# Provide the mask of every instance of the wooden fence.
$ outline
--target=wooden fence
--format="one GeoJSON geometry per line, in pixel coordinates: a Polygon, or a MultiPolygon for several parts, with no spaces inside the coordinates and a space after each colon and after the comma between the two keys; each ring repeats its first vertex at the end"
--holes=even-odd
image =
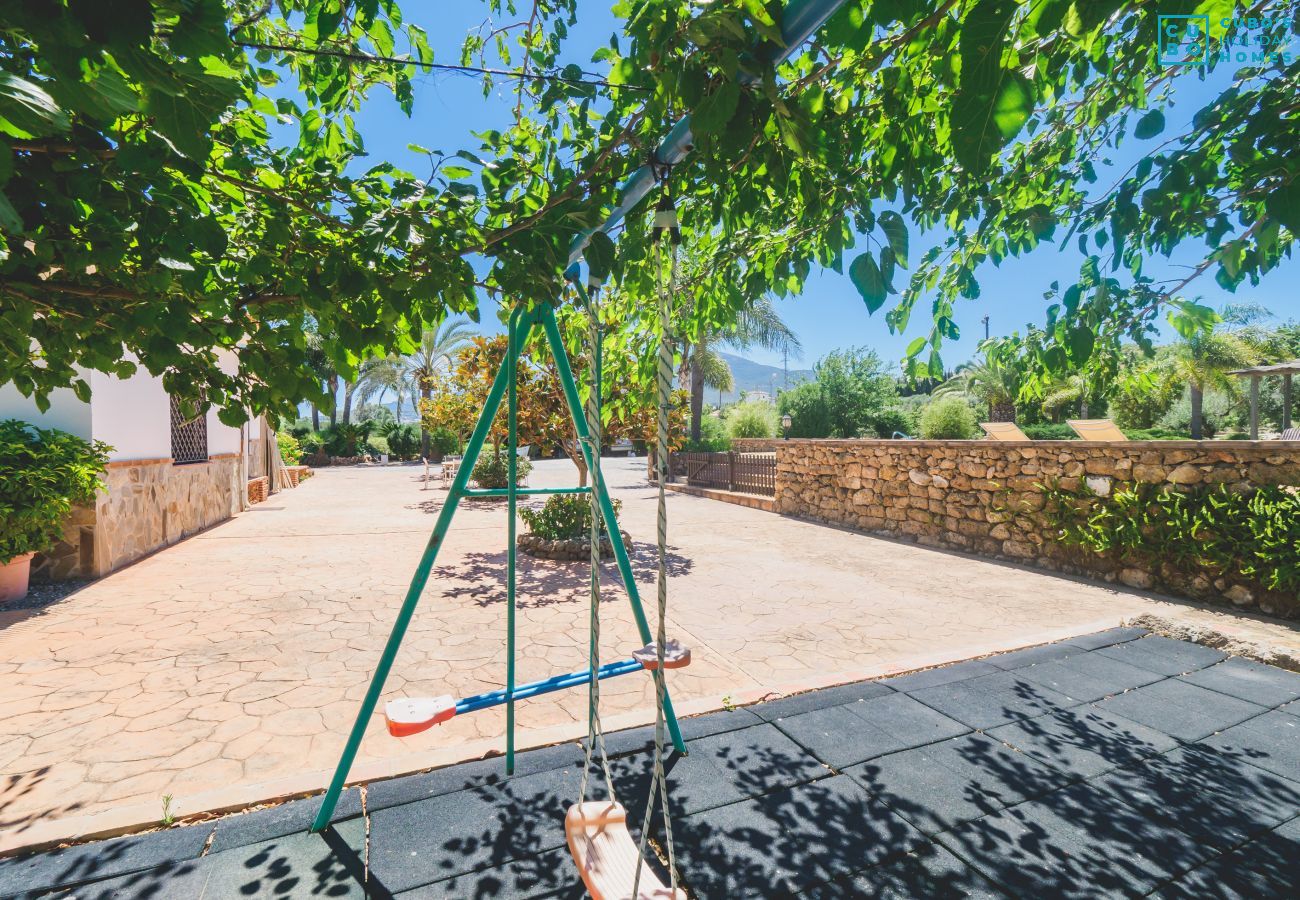
{"type": "Polygon", "coordinates": [[[774,497],[776,480],[776,453],[698,452],[678,452],[670,455],[670,475],[674,480],[683,479],[688,486],[725,490],[774,497]]]}

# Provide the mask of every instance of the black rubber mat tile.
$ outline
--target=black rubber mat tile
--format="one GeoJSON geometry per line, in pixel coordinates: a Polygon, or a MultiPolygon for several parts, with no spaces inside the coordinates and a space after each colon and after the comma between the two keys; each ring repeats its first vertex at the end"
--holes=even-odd
{"type": "Polygon", "coordinates": [[[1098,707],[1152,728],[1185,742],[1193,742],[1242,722],[1265,711],[1263,707],[1196,686],[1181,679],[1168,679],[1105,699],[1097,703],[1098,707]]]}
{"type": "MultiPolygon", "coordinates": [[[[257,843],[278,837],[308,831],[321,807],[323,795],[286,802],[276,806],[225,817],[216,822],[216,833],[209,851],[213,853],[257,843]]],[[[342,791],[331,821],[336,823],[362,815],[360,791],[354,787],[342,791]]]]}
{"type": "Polygon", "coordinates": [[[971,660],[894,677],[883,679],[882,683],[898,691],[908,691],[941,685],[994,673],[1000,669],[989,660],[971,660]]]}
{"type": "Polygon", "coordinates": [[[1065,786],[1069,778],[1024,754],[1016,752],[986,735],[971,734],[958,738],[885,756],[846,770],[862,786],[926,834],[933,834],[1065,786]]]}
{"type": "Polygon", "coordinates": [[[1239,657],[1232,657],[1219,664],[1184,676],[1183,680],[1190,683],[1267,707],[1275,707],[1300,698],[1300,674],[1239,657]]]}
{"type": "Polygon", "coordinates": [[[1225,851],[1300,814],[1300,786],[1263,770],[1244,765],[1204,745],[1190,745],[1110,773],[1092,782],[1097,788],[1113,792],[1121,801],[1152,821],[1163,822],[1186,833],[1204,845],[1225,851]]]}
{"type": "Polygon", "coordinates": [[[1271,711],[1206,739],[1202,743],[1217,750],[1237,763],[1249,764],[1285,778],[1300,782],[1300,719],[1281,711],[1271,711]]]}
{"type": "Polygon", "coordinates": [[[700,898],[782,897],[901,856],[925,842],[922,835],[846,776],[837,776],[680,819],[673,824],[678,863],[686,882],[700,898]]]}
{"type": "Polygon", "coordinates": [[[1099,707],[1085,705],[1014,723],[991,730],[989,736],[1006,743],[1042,762],[1077,779],[1091,778],[1115,768],[1133,763],[1179,746],[1177,741],[1161,732],[1111,713],[1099,707]]]}
{"type": "Polygon", "coordinates": [[[777,721],[777,726],[826,765],[839,769],[888,753],[935,742],[967,732],[969,728],[906,694],[895,694],[815,711],[777,721]]]}
{"type": "Polygon", "coordinates": [[[1020,671],[1009,671],[911,692],[911,696],[955,720],[975,729],[989,729],[1020,719],[1042,715],[1055,709],[1070,707],[1077,704],[1071,698],[1024,678],[1020,671]]]}
{"type": "Polygon", "coordinates": [[[1094,652],[1162,675],[1171,676],[1198,670],[1222,661],[1227,656],[1221,651],[1190,642],[1153,635],[1141,639],[1098,649],[1094,652]]]}
{"type": "Polygon", "coordinates": [[[893,689],[880,681],[863,681],[856,683],[799,694],[753,705],[745,709],[766,721],[771,722],[783,717],[790,717],[811,711],[874,698],[890,694],[893,689]]]}
{"type": "Polygon", "coordinates": [[[79,845],[55,851],[22,857],[0,859],[0,897],[81,884],[153,868],[165,863],[189,860],[199,857],[213,829],[211,822],[79,845]]]}
{"type": "Polygon", "coordinates": [[[367,894],[365,876],[366,833],[363,819],[351,819],[330,827],[320,834],[302,833],[289,835],[207,856],[201,862],[209,872],[203,898],[229,898],[325,897],[357,900],[382,894],[382,889],[367,894]]]}
{"type": "Polygon", "coordinates": [[[938,841],[1016,896],[1082,898],[1136,896],[1151,890],[1204,861],[1209,854],[1185,834],[1169,826],[1153,822],[1117,801],[1114,795],[1083,783],[969,822],[939,836],[938,841]]]}
{"type": "Polygon", "coordinates": [[[1149,630],[1139,627],[1119,627],[1068,639],[1064,642],[1087,650],[1093,650],[1143,638],[1149,634],[1149,630]]]}
{"type": "Polygon", "coordinates": [[[1162,680],[1165,676],[1095,653],[1086,653],[1020,670],[1018,674],[1024,678],[1049,688],[1082,703],[1090,702],[1162,680]]]}
{"type": "Polygon", "coordinates": [[[837,900],[841,898],[856,898],[860,900],[916,900],[921,897],[930,900],[992,900],[1008,896],[946,849],[934,844],[924,844],[915,851],[893,862],[872,868],[863,873],[816,888],[803,895],[816,900],[837,900]]]}
{"type": "Polygon", "coordinates": [[[1295,900],[1300,886],[1300,818],[1293,820],[1233,851],[1217,858],[1177,879],[1155,894],[1163,900],[1295,900]]]}

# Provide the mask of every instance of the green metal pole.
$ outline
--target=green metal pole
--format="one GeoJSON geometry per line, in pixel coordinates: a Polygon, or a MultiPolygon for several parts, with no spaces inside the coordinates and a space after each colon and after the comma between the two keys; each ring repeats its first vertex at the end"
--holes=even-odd
{"type": "Polygon", "coordinates": [[[506,740],[506,774],[513,775],[515,761],[515,692],[516,609],[516,571],[517,459],[516,455],[517,439],[517,317],[512,316],[508,326],[508,344],[506,365],[508,374],[508,482],[506,487],[508,504],[507,613],[506,740]]]}
{"type": "MultiPolygon", "coordinates": [[[[588,441],[589,436],[584,415],[561,335],[550,305],[541,308],[540,318],[555,361],[560,379],[589,472],[598,472],[598,468],[593,466],[588,441]]],[[[648,644],[653,638],[643,609],[628,555],[609,496],[602,479],[593,476],[592,487],[599,499],[607,533],[612,543],[617,564],[630,600],[635,621],[642,640],[648,644]]],[[[669,695],[665,694],[665,716],[675,748],[683,755],[687,752],[669,695]]]]}
{"type": "Polygon", "coordinates": [[[507,367],[502,366],[497,373],[485,404],[465,451],[464,457],[422,556],[381,656],[333,777],[311,828],[312,832],[320,832],[328,825],[384,685],[458,505],[506,389],[508,378],[507,367]]]}

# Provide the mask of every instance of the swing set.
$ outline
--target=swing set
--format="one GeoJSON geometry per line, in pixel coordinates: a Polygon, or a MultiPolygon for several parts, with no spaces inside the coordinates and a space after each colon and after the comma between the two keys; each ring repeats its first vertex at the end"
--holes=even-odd
{"type": "MultiPolygon", "coordinates": [[[[515,761],[515,705],[518,701],[582,685],[588,686],[588,730],[579,795],[565,816],[565,837],[585,886],[596,900],[684,900],[686,894],[678,888],[664,757],[668,739],[679,754],[687,753],[666,683],[665,670],[690,664],[690,650],[666,635],[667,581],[667,535],[666,494],[670,397],[675,368],[670,299],[678,288],[678,253],[681,237],[668,183],[670,172],[694,149],[689,115],[680,118],[649,160],[623,183],[619,201],[600,229],[607,232],[632,212],[655,187],[661,188],[652,226],[658,279],[657,428],[655,455],[657,489],[657,630],[652,636],[601,468],[601,327],[598,307],[602,276],[589,268],[586,282],[579,276],[590,231],[575,238],[564,274],[587,315],[587,350],[592,380],[584,410],[552,304],[517,305],[507,322],[507,350],[416,570],[312,827],[318,833],[328,825],[386,681],[456,511],[463,497],[505,497],[508,509],[506,688],[459,699],[449,696],[391,699],[385,706],[385,720],[392,736],[409,736],[461,715],[500,705],[506,706],[506,774],[513,774],[515,761]],[[590,612],[588,668],[520,685],[516,683],[516,525],[518,496],[585,494],[590,498],[590,612]],[[517,364],[530,338],[540,328],[555,366],[590,479],[590,487],[522,488],[517,485],[517,364]],[[617,801],[599,717],[601,680],[647,670],[655,683],[656,709],[653,774],[638,846],[628,829],[626,809],[617,801]],[[600,547],[602,530],[609,538],[643,647],[614,662],[600,663],[600,547]],[[470,489],[471,474],[504,398],[507,405],[507,488],[470,489]],[[670,885],[665,886],[653,871],[646,871],[645,854],[651,818],[657,799],[661,805],[670,885]],[[597,752],[609,798],[587,801],[588,778],[597,752]]],[[[784,46],[765,45],[757,51],[774,64],[785,60],[841,6],[845,0],[789,0],[783,15],[784,46]]]]}

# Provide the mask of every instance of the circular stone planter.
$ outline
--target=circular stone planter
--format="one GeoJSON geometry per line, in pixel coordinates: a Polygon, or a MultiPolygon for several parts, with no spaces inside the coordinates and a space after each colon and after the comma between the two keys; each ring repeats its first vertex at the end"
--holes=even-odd
{"type": "Polygon", "coordinates": [[[0,566],[0,604],[23,599],[28,592],[31,561],[35,553],[28,553],[23,555],[15,557],[6,564],[0,566]]]}
{"type": "MultiPolygon", "coordinates": [[[[518,537],[517,544],[519,549],[537,558],[561,561],[587,561],[590,557],[590,549],[589,538],[585,537],[553,540],[542,538],[536,535],[528,534],[518,537]]],[[[613,559],[613,549],[608,537],[602,537],[600,555],[602,560],[613,559]]],[[[630,545],[630,536],[625,532],[621,532],[625,546],[630,545]]]]}

